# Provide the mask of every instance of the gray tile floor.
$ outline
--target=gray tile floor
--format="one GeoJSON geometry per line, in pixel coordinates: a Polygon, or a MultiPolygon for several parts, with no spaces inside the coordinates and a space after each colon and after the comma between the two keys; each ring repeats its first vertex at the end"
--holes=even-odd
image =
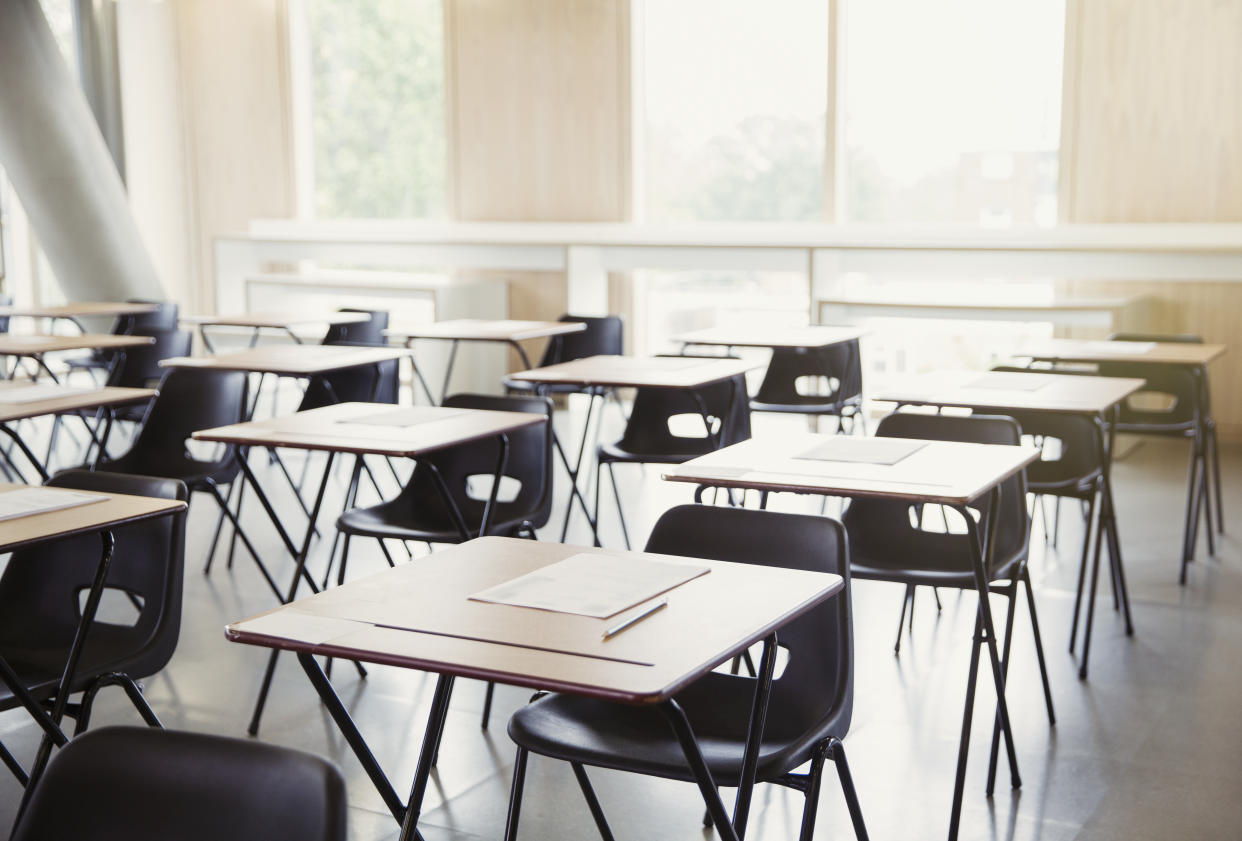
{"type": "MultiPolygon", "coordinates": [[[[1235,534],[1224,535],[1214,559],[1202,548],[1185,589],[1176,584],[1187,447],[1177,442],[1147,441],[1115,468],[1120,524],[1134,606],[1135,636],[1127,640],[1105,594],[1100,599],[1090,681],[1081,683],[1066,648],[1081,526],[1075,510],[1064,507],[1058,549],[1047,546],[1036,522],[1033,570],[1059,719],[1054,729],[1046,721],[1025,611],[1019,611],[1010,689],[1023,786],[1011,791],[1004,769],[994,798],[984,795],[991,689],[982,675],[962,822],[962,839],[1242,839],[1242,704],[1242,552],[1235,534]]],[[[846,745],[871,835],[875,839],[935,839],[946,835],[975,597],[946,592],[938,614],[929,593],[920,593],[913,628],[896,657],[893,645],[901,588],[862,582],[856,586],[856,714],[846,745]]],[[[201,572],[215,517],[209,498],[196,498],[190,518],[184,620],[180,645],[171,666],[145,684],[151,702],[168,726],[243,737],[266,653],[225,642],[224,624],[269,608],[273,600],[244,554],[230,571],[220,555],[210,577],[201,572]]],[[[530,693],[501,687],[489,731],[479,729],[483,685],[463,681],[455,694],[438,768],[432,779],[422,830],[431,841],[501,837],[513,751],[503,724],[530,693]]],[[[260,739],[327,755],[341,764],[349,783],[351,836],[359,841],[393,838],[398,830],[294,662],[281,662],[260,739]]],[[[350,668],[336,671],[337,688],[401,791],[411,778],[433,680],[427,675],[377,667],[362,681],[350,668]]],[[[701,801],[689,786],[598,771],[593,775],[619,838],[709,838],[700,825],[701,801]]],[[[592,838],[595,831],[567,767],[538,759],[532,761],[522,828],[522,838],[592,838]]],[[[632,532],[640,541],[661,510],[690,498],[690,489],[659,482],[658,468],[619,470],[632,532]]],[[[792,792],[764,788],[751,814],[755,841],[795,837],[801,803],[792,792]]],[[[824,789],[817,838],[852,837],[839,788],[830,780],[824,789]]],[[[21,712],[0,716],[0,736],[21,758],[33,755],[36,734],[21,712]]],[[[291,567],[259,509],[247,507],[247,521],[270,562],[284,577],[291,567]]],[[[94,725],[138,722],[118,692],[112,691],[98,704],[94,725]]],[[[1227,515],[1238,510],[1242,449],[1224,450],[1227,515]]],[[[351,576],[382,568],[379,552],[361,542],[351,563],[351,576]]],[[[0,780],[0,820],[9,825],[20,791],[8,778],[0,780]]],[[[780,434],[794,419],[758,418],[755,434],[780,434]]],[[[620,545],[614,512],[605,507],[605,543],[620,545]]],[[[808,500],[791,498],[779,504],[792,510],[819,509],[808,500]]],[[[289,521],[301,528],[287,493],[277,492],[289,521]]],[[[315,568],[324,569],[325,545],[316,547],[315,568]]],[[[560,418],[567,437],[577,432],[571,417],[560,418]]],[[[588,540],[580,517],[572,541],[588,540]]]]}

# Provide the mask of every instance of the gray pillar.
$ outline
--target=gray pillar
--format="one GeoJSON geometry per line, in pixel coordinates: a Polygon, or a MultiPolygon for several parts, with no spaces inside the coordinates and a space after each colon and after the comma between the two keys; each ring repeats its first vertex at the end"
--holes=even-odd
{"type": "Polygon", "coordinates": [[[12,183],[68,300],[119,300],[129,297],[162,297],[163,289],[131,214],[120,176],[86,99],[64,61],[37,0],[0,0],[0,163],[12,183]]]}

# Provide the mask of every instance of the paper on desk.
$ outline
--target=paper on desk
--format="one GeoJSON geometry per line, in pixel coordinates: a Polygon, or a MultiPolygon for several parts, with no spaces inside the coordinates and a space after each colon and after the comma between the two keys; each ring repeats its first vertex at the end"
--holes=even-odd
{"type": "Polygon", "coordinates": [[[894,465],[926,446],[926,441],[896,438],[857,438],[844,436],[831,438],[798,455],[795,459],[843,462],[882,465],[894,465]]]}
{"type": "Polygon", "coordinates": [[[0,521],[69,508],[102,501],[108,499],[106,495],[81,493],[64,489],[33,486],[0,492],[0,521]]]}
{"type": "Polygon", "coordinates": [[[472,600],[511,605],[599,618],[607,618],[709,572],[710,568],[703,565],[649,560],[644,558],[593,553],[581,553],[470,596],[472,600]]]}
{"type": "Polygon", "coordinates": [[[0,389],[0,403],[7,404],[17,404],[33,402],[86,393],[100,391],[98,387],[72,387],[46,383],[36,383],[12,388],[0,389]]]}
{"type": "Polygon", "coordinates": [[[1155,346],[1155,342],[1141,342],[1100,340],[1087,342],[1085,347],[1094,352],[1124,354],[1140,354],[1150,352],[1155,346]]]}
{"type": "Polygon", "coordinates": [[[1041,389],[1053,382],[1055,375],[1037,373],[1013,372],[990,372],[965,384],[967,388],[973,388],[1024,391],[1033,391],[1041,389]]]}
{"type": "Polygon", "coordinates": [[[335,423],[346,424],[358,424],[402,428],[446,419],[464,413],[463,411],[448,410],[435,407],[406,407],[369,414],[338,419],[335,423]]]}

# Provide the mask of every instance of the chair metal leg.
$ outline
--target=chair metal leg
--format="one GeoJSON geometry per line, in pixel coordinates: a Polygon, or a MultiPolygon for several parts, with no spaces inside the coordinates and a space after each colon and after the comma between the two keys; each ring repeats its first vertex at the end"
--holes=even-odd
{"type": "Polygon", "coordinates": [[[865,825],[861,808],[842,742],[834,739],[831,744],[830,755],[836,767],[857,841],[870,841],[865,825]]]}
{"type": "Polygon", "coordinates": [[[913,585],[907,584],[903,596],[902,604],[894,648],[895,655],[900,652],[902,633],[908,606],[910,606],[913,599],[913,593],[914,589],[913,585]]]}
{"type": "Polygon", "coordinates": [[[1050,726],[1056,725],[1056,719],[1047,666],[1035,604],[1029,570],[1024,566],[1021,577],[1021,581],[1025,588],[1027,604],[1031,622],[1037,658],[1039,666],[1050,726]]]}
{"type": "Polygon", "coordinates": [[[489,681],[486,686],[484,704],[481,719],[481,729],[487,729],[489,725],[495,687],[495,682],[489,681]]]}
{"type": "Polygon", "coordinates": [[[976,616],[963,717],[951,810],[950,826],[948,835],[949,841],[957,841],[966,770],[976,688],[982,641],[982,612],[976,616]]]}
{"type": "Polygon", "coordinates": [[[1098,534],[1093,555],[1090,589],[1088,596],[1086,624],[1084,631],[1082,659],[1079,670],[1079,680],[1085,680],[1088,672],[1089,653],[1092,633],[1099,572],[1100,560],[1103,538],[1102,534],[1098,534]]]}
{"type": "Polygon", "coordinates": [[[615,476],[615,469],[612,462],[608,462],[606,465],[608,469],[608,473],[616,504],[619,521],[623,536],[625,548],[628,550],[631,549],[631,543],[615,476]]]}
{"type": "Polygon", "coordinates": [[[1186,575],[1187,565],[1193,560],[1194,550],[1194,529],[1197,524],[1197,512],[1195,508],[1197,497],[1198,478],[1197,473],[1200,463],[1197,452],[1197,444],[1195,444],[1191,456],[1187,489],[1183,541],[1183,552],[1179,583],[1184,586],[1186,582],[1186,575]]]}
{"type": "Polygon", "coordinates": [[[1075,649],[1080,616],[1092,543],[1093,535],[1098,539],[1098,527],[1096,523],[1096,514],[1097,500],[1100,494],[1098,489],[1089,499],[1087,516],[1084,526],[1084,534],[1081,557],[1068,650],[1072,655],[1075,649]]]}
{"type": "Polygon", "coordinates": [[[269,586],[279,599],[284,603],[281,590],[270,574],[259,553],[241,527],[236,515],[229,509],[227,501],[214,483],[208,482],[205,485],[234,529],[235,534],[239,537],[269,586]]]}
{"type": "Polygon", "coordinates": [[[1110,562],[1115,581],[1115,587],[1119,597],[1125,625],[1125,634],[1132,637],[1134,632],[1128,592],[1116,519],[1116,509],[1111,492],[1111,479],[1105,478],[1103,492],[1105,507],[1102,513],[1107,515],[1102,527],[1104,536],[1108,542],[1110,562]]]}
{"type": "Polygon", "coordinates": [[[1207,427],[1207,440],[1210,456],[1217,520],[1217,527],[1218,533],[1224,534],[1223,496],[1217,434],[1215,423],[1211,422],[1207,427]]]}
{"type": "Polygon", "coordinates": [[[529,753],[525,748],[518,747],[515,761],[504,837],[505,841],[516,841],[524,786],[526,769],[529,753]]]}
{"type": "Polygon", "coordinates": [[[601,837],[602,841],[616,841],[607,821],[601,805],[584,768],[580,763],[572,762],[571,766],[573,771],[601,837]]]}
{"type": "MultiPolygon", "coordinates": [[[[1006,615],[1004,637],[1002,645],[1001,662],[1002,674],[1006,679],[1010,660],[1014,621],[1016,614],[1016,607],[1018,599],[1017,580],[1010,582],[1003,592],[1008,599],[1006,615]]],[[[986,791],[989,798],[994,793],[1000,735],[999,713],[995,718],[989,755],[986,791]]]]}
{"type": "Polygon", "coordinates": [[[826,741],[816,746],[811,755],[804,791],[804,803],[799,835],[799,841],[812,841],[814,833],[821,787],[823,767],[827,753],[830,749],[830,742],[826,741]]]}
{"type": "Polygon", "coordinates": [[[29,777],[25,770],[2,742],[0,744],[0,760],[8,769],[18,781],[23,788],[27,786],[29,781],[29,777]]]}

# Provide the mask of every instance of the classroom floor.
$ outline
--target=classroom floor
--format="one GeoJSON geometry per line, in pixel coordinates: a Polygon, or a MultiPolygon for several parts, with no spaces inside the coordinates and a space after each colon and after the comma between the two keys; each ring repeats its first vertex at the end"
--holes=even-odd
{"type": "MultiPolygon", "coordinates": [[[[1202,547],[1185,589],[1176,585],[1187,448],[1181,443],[1149,440],[1126,454],[1114,471],[1120,523],[1137,633],[1129,640],[1102,587],[1089,681],[1079,682],[1076,661],[1066,652],[1082,520],[1068,503],[1063,507],[1058,548],[1046,547],[1040,522],[1034,524],[1032,569],[1059,719],[1054,729],[1047,722],[1025,609],[1019,610],[1009,688],[1023,786],[1011,791],[1003,759],[996,794],[989,800],[983,791],[992,711],[990,677],[981,675],[960,838],[966,839],[1140,841],[1171,838],[1228,839],[1242,838],[1242,714],[1242,567],[1241,524],[1234,520],[1212,559],[1202,547]]],[[[903,591],[898,586],[863,582],[855,586],[856,685],[854,725],[845,743],[872,839],[935,839],[946,837],[975,597],[945,592],[939,614],[928,591],[919,593],[913,625],[896,657],[892,649],[903,591]]],[[[167,726],[243,737],[267,652],[225,642],[224,624],[270,608],[274,602],[244,553],[230,571],[221,552],[209,577],[201,572],[216,514],[208,497],[195,498],[190,517],[184,616],[180,646],[169,668],[145,684],[150,701],[167,726]]],[[[508,714],[526,701],[530,691],[500,687],[489,731],[479,729],[483,684],[459,682],[420,828],[428,841],[498,839],[503,832],[513,748],[504,731],[508,714]]],[[[349,781],[350,836],[358,841],[395,838],[396,826],[292,658],[282,660],[259,738],[329,756],[339,763],[349,781]]],[[[375,666],[364,681],[351,668],[337,668],[335,685],[403,795],[412,775],[434,679],[426,675],[375,666]]],[[[618,838],[703,839],[701,799],[690,785],[597,771],[592,775],[618,838]]],[[[520,837],[528,839],[587,839],[598,836],[567,765],[534,758],[528,778],[520,837]]],[[[637,545],[661,510],[691,499],[691,488],[660,482],[658,468],[621,467],[618,472],[637,545]]],[[[802,795],[769,787],[759,788],[747,838],[759,840],[796,838],[802,795]]],[[[827,776],[816,835],[820,839],[852,837],[839,787],[827,776]]],[[[292,567],[258,507],[248,506],[245,521],[283,581],[292,567]]],[[[36,731],[19,711],[0,717],[0,738],[25,760],[34,754],[36,731]]],[[[108,691],[96,707],[93,725],[139,722],[117,689],[108,691]]],[[[1238,511],[1242,448],[1223,449],[1227,513],[1238,511]]],[[[350,561],[351,576],[382,568],[379,552],[360,540],[350,561]]],[[[10,826],[20,790],[8,776],[0,780],[0,823],[10,826]]],[[[756,418],[756,436],[798,427],[798,418],[756,418]]],[[[621,546],[614,510],[605,506],[604,543],[621,546]]],[[[275,492],[293,524],[301,523],[288,493],[275,492]]],[[[819,510],[809,499],[789,498],[776,507],[819,510]]],[[[570,440],[578,433],[573,417],[561,416],[557,423],[570,440]]],[[[322,572],[327,542],[316,546],[314,567],[322,572]]],[[[570,542],[589,540],[580,516],[570,542]]],[[[543,536],[556,539],[560,514],[543,536]]]]}

